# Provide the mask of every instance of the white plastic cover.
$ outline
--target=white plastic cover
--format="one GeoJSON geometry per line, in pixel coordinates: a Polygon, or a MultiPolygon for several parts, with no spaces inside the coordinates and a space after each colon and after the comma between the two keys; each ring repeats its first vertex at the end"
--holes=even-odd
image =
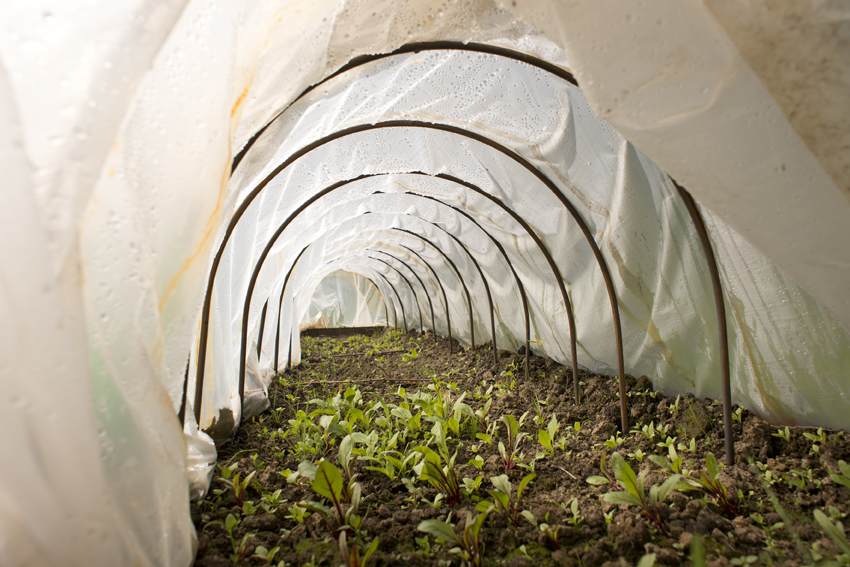
{"type": "MultiPolygon", "coordinates": [[[[741,19],[730,2],[645,2],[642,12],[624,10],[621,2],[511,2],[509,7],[543,29],[554,45],[487,0],[325,1],[302,2],[13,0],[0,5],[0,162],[3,168],[0,394],[0,453],[14,465],[0,494],[0,555],[6,565],[190,565],[195,543],[186,497],[202,495],[215,451],[208,437],[173,418],[184,403],[184,376],[194,376],[199,317],[211,261],[234,211],[265,173],[298,148],[342,127],[402,118],[456,125],[497,140],[540,168],[583,214],[610,267],[621,306],[628,373],[650,375],[660,387],[717,396],[719,375],[713,299],[690,221],[661,167],[688,188],[701,204],[720,265],[731,336],[733,399],[777,422],[848,427],[850,204],[847,200],[846,50],[837,49],[848,36],[846,9],[827,3],[802,10],[755,2],[741,19]],[[439,39],[488,42],[524,51],[575,70],[582,92],[524,64],[473,54],[430,52],[391,58],[339,76],[299,101],[268,129],[230,179],[230,158],[301,92],[360,54],[388,52],[405,43],[439,39]],[[777,37],[792,21],[802,31],[780,48],[763,52],[747,38],[777,37]],[[787,53],[804,65],[785,65],[787,53]]],[[[499,346],[515,348],[525,333],[516,288],[505,261],[481,230],[444,207],[403,193],[429,194],[466,211],[503,245],[529,294],[535,349],[566,363],[569,339],[563,305],[548,266],[524,230],[491,202],[449,182],[410,173],[450,173],[501,198],[528,221],[555,257],[574,305],[581,366],[611,374],[614,357],[610,306],[589,247],[563,208],[529,173],[483,144],[433,130],[364,131],[314,151],[275,179],[235,229],[216,277],[201,424],[242,411],[236,388],[242,307],[249,276],[270,234],[295,206],[326,184],[366,173],[384,174],[323,198],[282,235],[260,273],[249,315],[250,388],[261,404],[279,328],[278,366],[300,357],[297,330],[316,288],[329,273],[344,271],[372,278],[388,306],[373,320],[421,326],[435,326],[469,343],[469,311],[461,274],[470,292],[476,343],[489,339],[489,308],[478,271],[445,229],[467,245],[492,288],[499,346]],[[284,274],[307,245],[278,308],[284,274]],[[427,238],[450,256],[458,272],[431,246],[398,227],[427,238]],[[260,312],[269,298],[261,350],[257,353],[260,312]],[[393,254],[395,269],[367,256],[393,254]]],[[[185,408],[191,414],[195,380],[190,379],[185,408]]]]}
{"type": "Polygon", "coordinates": [[[300,324],[300,329],[352,326],[388,325],[388,310],[374,285],[364,277],[350,272],[337,271],[326,276],[316,288],[311,297],[307,312],[300,324]]]}

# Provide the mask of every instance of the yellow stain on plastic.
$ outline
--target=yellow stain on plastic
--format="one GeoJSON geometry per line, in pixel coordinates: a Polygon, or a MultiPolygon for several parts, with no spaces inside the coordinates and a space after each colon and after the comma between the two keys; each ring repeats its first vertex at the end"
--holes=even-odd
{"type": "Polygon", "coordinates": [[[256,72],[256,68],[255,66],[243,90],[237,98],[231,110],[231,128],[233,128],[234,121],[238,122],[244,107],[244,102],[251,88],[256,72]]]}
{"type": "MultiPolygon", "coordinates": [[[[207,248],[214,233],[214,229],[218,227],[226,190],[230,176],[230,168],[228,165],[223,172],[219,196],[214,210],[208,219],[204,229],[203,237],[192,253],[185,259],[183,265],[180,269],[171,279],[159,302],[158,307],[159,312],[162,312],[164,304],[176,288],[179,282],[195,261],[207,248]]],[[[226,163],[231,164],[231,157],[229,154],[226,163]]]]}

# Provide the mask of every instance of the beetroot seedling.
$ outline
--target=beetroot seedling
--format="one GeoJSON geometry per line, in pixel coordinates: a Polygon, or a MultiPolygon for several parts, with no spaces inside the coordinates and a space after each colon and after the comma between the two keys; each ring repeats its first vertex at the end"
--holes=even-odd
{"type": "Polygon", "coordinates": [[[710,451],[706,455],[706,465],[707,471],[698,471],[698,476],[685,476],[679,488],[685,490],[694,490],[703,493],[713,501],[717,506],[721,508],[727,517],[731,519],[737,515],[738,507],[735,496],[728,493],[727,488],[719,481],[720,468],[714,455],[710,451]]]}
{"type": "Polygon", "coordinates": [[[670,494],[681,482],[681,475],[675,473],[660,486],[652,486],[646,489],[645,478],[648,470],[643,470],[638,477],[620,454],[615,452],[612,456],[612,465],[617,486],[621,489],[607,493],[602,497],[605,501],[614,504],[623,504],[640,507],[642,514],[664,534],[669,535],[664,524],[661,514],[661,506],[670,494]]]}
{"type": "MultiPolygon", "coordinates": [[[[534,474],[529,474],[522,479],[518,486],[515,499],[512,499],[513,488],[506,474],[493,477],[490,480],[496,490],[487,492],[494,500],[497,508],[504,512],[510,521],[515,527],[519,526],[520,521],[522,517],[526,517],[531,523],[536,525],[530,512],[522,510],[521,505],[521,498],[524,488],[537,476],[534,474]]],[[[486,502],[480,504],[478,509],[483,510],[485,505],[490,505],[486,502]]]]}
{"type": "Polygon", "coordinates": [[[527,412],[521,416],[519,422],[510,414],[503,416],[502,420],[505,424],[507,428],[508,438],[508,448],[499,440],[498,447],[502,459],[505,472],[508,472],[517,466],[517,454],[519,451],[519,446],[526,434],[519,430],[527,414],[527,412]]]}
{"type": "Polygon", "coordinates": [[[453,552],[459,553],[465,562],[472,567],[481,567],[483,563],[483,551],[484,547],[480,537],[481,529],[487,516],[487,511],[474,517],[468,513],[462,536],[458,536],[451,524],[435,520],[426,520],[420,523],[417,529],[441,539],[448,545],[454,546],[453,552]]]}

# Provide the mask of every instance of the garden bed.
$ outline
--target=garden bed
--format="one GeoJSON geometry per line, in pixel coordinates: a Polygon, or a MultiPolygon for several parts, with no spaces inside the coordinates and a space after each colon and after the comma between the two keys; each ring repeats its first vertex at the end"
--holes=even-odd
{"type": "Polygon", "coordinates": [[[243,425],[232,442],[219,448],[219,466],[207,498],[191,506],[199,538],[197,567],[235,565],[345,565],[340,538],[351,555],[374,550],[366,565],[455,565],[479,560],[485,565],[652,565],[675,565],[691,562],[712,565],[799,565],[830,561],[850,564],[850,549],[841,523],[850,509],[850,446],[844,433],[810,429],[777,429],[739,408],[734,425],[737,464],[714,468],[711,453],[723,462],[722,412],[719,402],[686,396],[669,398],[652,391],[650,379],[628,377],[631,432],[619,432],[619,403],[616,378],[580,373],[581,405],[573,404],[570,368],[532,355],[530,381],[523,380],[523,355],[500,351],[496,364],[487,345],[469,353],[431,336],[391,330],[372,336],[302,338],[303,362],[276,379],[269,390],[273,409],[243,425]],[[447,524],[462,538],[468,517],[471,558],[448,541],[447,524]],[[435,486],[453,454],[457,484],[440,493],[435,486]],[[646,485],[643,507],[627,494],[639,480],[646,485]],[[529,477],[518,502],[517,486],[529,477]]]}

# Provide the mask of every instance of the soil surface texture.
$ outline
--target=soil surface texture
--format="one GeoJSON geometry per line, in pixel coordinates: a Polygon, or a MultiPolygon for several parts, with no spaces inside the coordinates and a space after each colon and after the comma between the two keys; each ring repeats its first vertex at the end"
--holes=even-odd
{"type": "Polygon", "coordinates": [[[627,378],[630,431],[621,432],[617,378],[579,372],[581,403],[575,404],[570,367],[531,355],[529,380],[524,377],[524,354],[499,351],[495,360],[489,345],[468,352],[444,339],[390,329],[372,336],[302,337],[303,362],[274,379],[268,391],[272,409],[242,425],[232,441],[219,447],[219,465],[206,498],[191,505],[199,540],[196,567],[254,566],[363,565],[375,566],[432,565],[586,566],[657,565],[848,565],[850,556],[844,524],[850,508],[850,444],[844,432],[776,427],[737,407],[733,424],[737,464],[725,467],[722,409],[718,401],[685,395],[670,398],[653,391],[651,377],[627,378]],[[466,550],[445,532],[446,526],[470,545],[466,550]],[[436,478],[442,473],[449,481],[444,495],[436,478]],[[527,479],[517,504],[517,487],[527,479]],[[341,483],[325,475],[340,474],[341,483]]]}

